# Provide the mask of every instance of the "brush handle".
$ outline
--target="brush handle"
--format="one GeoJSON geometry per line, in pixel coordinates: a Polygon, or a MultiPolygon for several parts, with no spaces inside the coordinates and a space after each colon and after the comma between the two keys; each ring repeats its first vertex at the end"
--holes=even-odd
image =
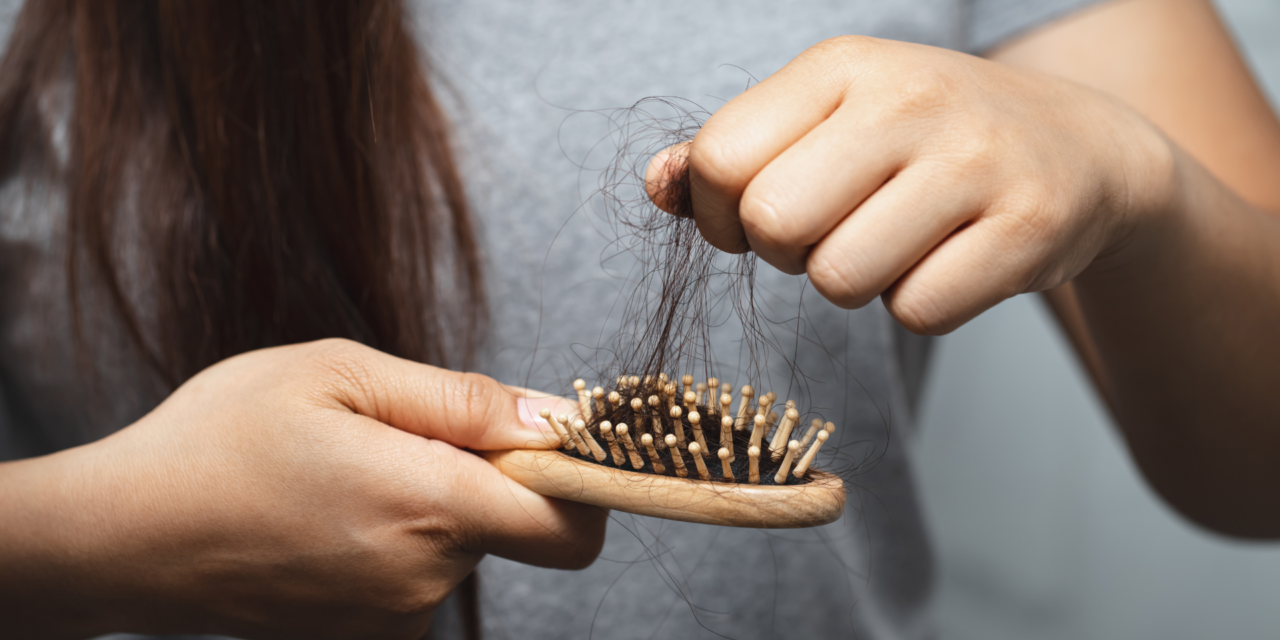
{"type": "Polygon", "coordinates": [[[846,497],[843,483],[838,476],[817,470],[809,470],[810,482],[800,485],[765,486],[704,481],[619,470],[579,460],[557,451],[516,449],[481,454],[505,475],[539,494],[636,514],[697,523],[752,528],[804,528],[833,522],[842,514],[846,497]]]}

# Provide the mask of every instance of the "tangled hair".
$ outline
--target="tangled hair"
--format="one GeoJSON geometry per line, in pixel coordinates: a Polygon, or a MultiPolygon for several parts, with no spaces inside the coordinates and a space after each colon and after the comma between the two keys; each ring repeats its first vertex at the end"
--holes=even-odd
{"type": "Polygon", "coordinates": [[[713,375],[717,359],[710,331],[730,321],[742,325],[741,347],[746,351],[746,370],[739,372],[749,379],[758,379],[764,350],[771,342],[762,331],[755,298],[755,276],[758,259],[755,253],[725,254],[703,240],[694,221],[688,169],[680,158],[672,158],[670,172],[653,184],[645,184],[648,164],[658,151],[690,141],[710,114],[679,98],[654,97],[606,114],[616,153],[600,175],[597,194],[604,205],[605,218],[612,236],[611,251],[631,255],[638,267],[621,302],[620,327],[604,350],[609,359],[595,363],[595,373],[605,380],[628,374],[689,373],[713,375]],[[667,212],[654,205],[654,199],[663,202],[667,212]]]}
{"type": "MultiPolygon", "coordinates": [[[[678,150],[670,155],[667,173],[655,179],[648,166],[657,153],[690,142],[711,113],[685,99],[650,96],[627,108],[576,113],[603,118],[609,135],[594,148],[610,154],[600,168],[578,161],[583,172],[598,175],[593,197],[608,245],[602,260],[607,271],[616,257],[624,266],[623,285],[616,301],[595,300],[595,306],[609,310],[601,340],[583,359],[589,372],[584,377],[627,399],[662,394],[658,374],[667,373],[676,384],[685,373],[700,383],[717,376],[722,382],[753,385],[757,395],[776,390],[779,413],[787,399],[795,400],[800,416],[797,424],[807,427],[814,418],[841,421],[840,408],[815,406],[815,384],[842,391],[828,396],[848,395],[861,386],[842,356],[828,348],[808,325],[802,308],[777,309],[772,303],[777,297],[757,286],[758,257],[753,251],[728,255],[704,241],[694,219],[688,168],[678,150]],[[822,373],[804,372],[804,365],[812,366],[814,353],[823,361],[822,373]],[[804,364],[797,358],[802,349],[810,354],[804,364]]],[[[885,452],[877,443],[845,440],[841,431],[824,451],[825,468],[849,480],[868,470],[885,452]]],[[[647,405],[635,416],[624,401],[621,407],[596,413],[586,427],[597,435],[602,421],[647,424],[651,410],[647,405]]],[[[736,451],[745,451],[750,426],[734,434],[736,451]]],[[[713,404],[718,392],[711,390],[706,404],[713,404]]],[[[778,463],[762,461],[771,474],[778,463]]],[[[718,423],[703,427],[718,434],[718,423]]],[[[889,420],[881,413],[887,438],[889,420]]],[[[740,456],[735,468],[745,465],[745,456],[740,456]]],[[[808,282],[797,278],[798,287],[808,282]]]]}
{"type": "Polygon", "coordinates": [[[137,353],[170,388],[221,359],[255,348],[343,336],[407,358],[443,366],[467,366],[485,330],[484,290],[472,224],[450,148],[446,117],[435,100],[400,0],[330,1],[294,0],[52,0],[25,3],[0,71],[0,174],[23,172],[65,187],[67,216],[67,272],[75,336],[88,350],[109,337],[88,331],[104,313],[116,316],[137,353]],[[67,95],[65,120],[49,114],[49,104],[67,95]]]}

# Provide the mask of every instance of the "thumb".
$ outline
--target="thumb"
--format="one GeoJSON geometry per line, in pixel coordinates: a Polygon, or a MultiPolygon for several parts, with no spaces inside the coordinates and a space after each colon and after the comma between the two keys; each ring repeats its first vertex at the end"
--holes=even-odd
{"type": "Polygon", "coordinates": [[[559,438],[539,413],[545,407],[556,415],[577,416],[577,405],[559,396],[504,385],[482,374],[456,372],[395,357],[350,341],[323,341],[318,355],[325,369],[334,373],[327,395],[346,409],[407,432],[448,443],[456,447],[480,450],[498,450],[518,448],[549,448],[558,446],[559,438]]]}
{"type": "Polygon", "coordinates": [[[654,155],[647,167],[645,177],[645,189],[650,200],[661,210],[671,214],[683,217],[692,217],[693,212],[687,162],[689,143],[683,142],[666,148],[654,155]]]}

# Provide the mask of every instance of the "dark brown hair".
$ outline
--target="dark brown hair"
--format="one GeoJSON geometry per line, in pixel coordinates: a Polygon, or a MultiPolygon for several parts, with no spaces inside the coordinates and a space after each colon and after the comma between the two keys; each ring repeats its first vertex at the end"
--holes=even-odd
{"type": "Polygon", "coordinates": [[[17,22],[0,75],[0,174],[39,165],[65,187],[68,231],[67,270],[78,337],[90,310],[77,291],[92,283],[142,356],[172,386],[219,360],[250,349],[335,336],[350,338],[401,356],[443,366],[466,366],[483,332],[485,312],[479,256],[459,175],[452,158],[445,115],[433,95],[401,1],[117,0],[49,0],[28,2],[17,22]],[[67,130],[68,154],[60,159],[40,100],[61,86],[73,92],[67,130]],[[142,283],[133,267],[140,258],[147,275],[142,283]],[[138,286],[146,286],[146,302],[137,299],[138,286]]]}

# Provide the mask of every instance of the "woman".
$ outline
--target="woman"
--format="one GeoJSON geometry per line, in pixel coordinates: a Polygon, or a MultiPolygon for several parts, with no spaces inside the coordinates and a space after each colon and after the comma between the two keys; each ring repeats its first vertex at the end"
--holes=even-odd
{"type": "MultiPolygon", "coordinates": [[[[888,312],[916,332],[946,331],[1010,294],[1054,287],[1065,324],[1091,363],[1147,476],[1177,507],[1204,524],[1240,535],[1275,536],[1269,459],[1276,345],[1267,330],[1280,318],[1272,173],[1280,164],[1280,131],[1206,4],[1134,0],[1100,6],[1023,35],[1081,3],[905,3],[896,7],[734,5],[732,12],[688,6],[429,4],[422,8],[427,44],[465,100],[456,117],[464,170],[450,172],[439,113],[403,66],[412,55],[393,55],[401,23],[394,6],[253,6],[53,4],[44,32],[19,31],[10,51],[37,52],[41,94],[10,90],[10,133],[23,115],[48,118],[40,145],[18,147],[7,163],[6,229],[4,398],[12,458],[50,452],[129,426],[92,444],[0,466],[5,616],[33,637],[80,637],[113,630],[216,633],[256,637],[419,637],[444,596],[489,552],[480,569],[480,608],[487,634],[631,636],[635,634],[927,636],[928,553],[900,446],[860,480],[878,503],[774,563],[753,533],[671,525],[661,531],[671,552],[635,540],[660,523],[623,519],[611,528],[602,561],[571,577],[531,567],[582,568],[599,553],[605,526],[599,511],[541,498],[511,484],[463,449],[496,449],[537,443],[536,404],[488,379],[410,363],[346,341],[251,350],[338,335],[421,361],[465,367],[442,336],[462,335],[480,315],[454,312],[480,300],[457,174],[479,206],[494,328],[479,368],[502,380],[555,389],[562,374],[527,375],[529,334],[564,354],[590,325],[571,301],[609,290],[597,279],[572,277],[595,263],[600,242],[584,224],[567,228],[576,251],[547,251],[565,210],[579,201],[571,179],[557,175],[556,103],[578,108],[624,105],[645,94],[706,95],[709,80],[688,71],[726,62],[769,71],[824,37],[862,32],[987,53],[997,62],[925,47],[851,37],[823,42],[719,110],[689,147],[656,159],[655,173],[688,157],[699,225],[710,242],[730,252],[750,247],[785,273],[807,272],[817,290],[837,305],[859,306],[884,293],[888,312]],[[145,238],[187,238],[171,256],[156,244],[116,255],[104,248],[145,238]],[[66,344],[80,326],[88,350],[22,352],[32,344],[66,344]],[[542,298],[571,302],[541,308],[527,278],[547,258],[542,298]],[[648,575],[655,550],[691,574],[648,575]],[[30,283],[71,281],[86,300],[30,283]],[[58,87],[76,101],[59,130],[58,87]],[[75,376],[77,353],[87,353],[88,383],[75,376]],[[114,220],[85,203],[113,202],[114,220]],[[71,246],[71,257],[29,252],[71,246]],[[69,46],[75,74],[61,79],[69,46]],[[133,201],[161,206],[131,214],[133,201]]],[[[845,317],[807,300],[815,331],[834,340],[876,397],[902,403],[901,368],[885,315],[870,307],[845,317]]],[[[873,424],[874,403],[853,400],[843,416],[849,425],[873,424]]],[[[795,282],[771,273],[765,286],[795,282]]]]}

